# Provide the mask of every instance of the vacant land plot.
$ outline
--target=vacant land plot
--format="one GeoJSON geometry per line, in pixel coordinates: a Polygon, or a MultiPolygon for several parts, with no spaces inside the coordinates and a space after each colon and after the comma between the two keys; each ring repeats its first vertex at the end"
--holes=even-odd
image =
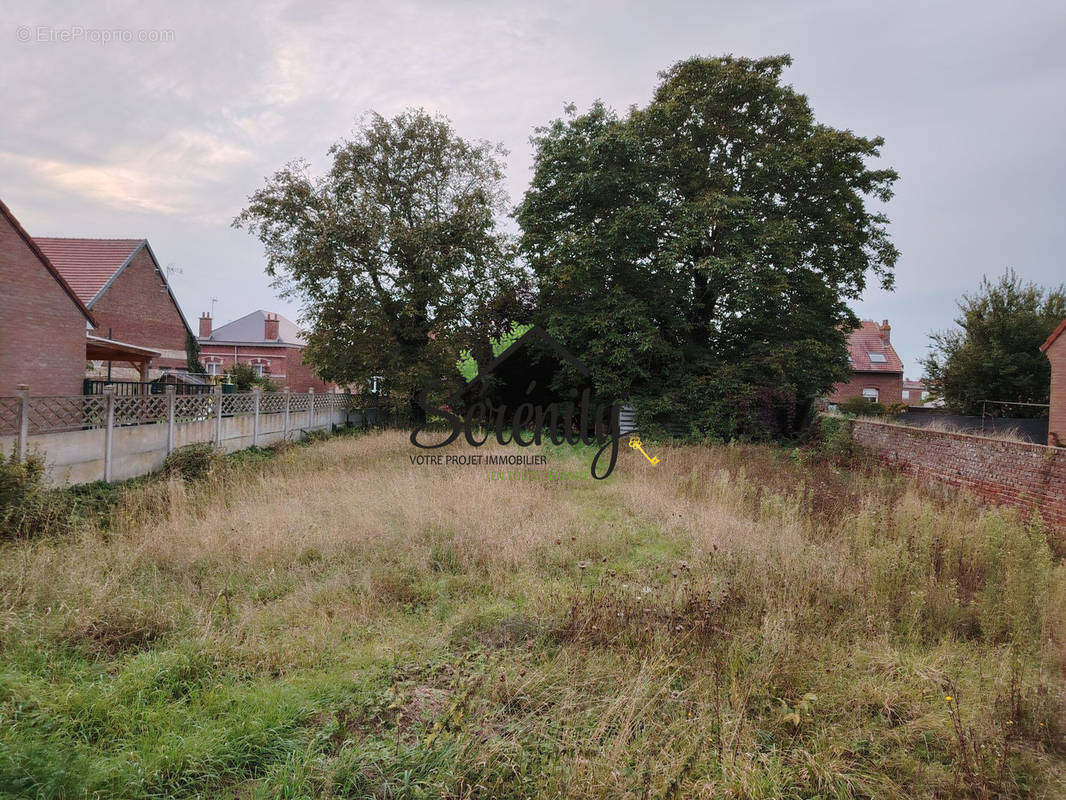
{"type": "MultiPolygon", "coordinates": [[[[399,433],[329,441],[193,481],[156,481],[129,491],[107,525],[55,539],[0,545],[0,795],[52,797],[711,798],[1066,796],[1066,568],[1040,525],[956,499],[925,497],[890,475],[832,465],[817,454],[748,447],[663,447],[656,467],[628,447],[609,481],[491,481],[488,467],[411,465],[411,447],[399,433]]],[[[592,454],[546,449],[549,466],[584,473],[592,454]]]]}

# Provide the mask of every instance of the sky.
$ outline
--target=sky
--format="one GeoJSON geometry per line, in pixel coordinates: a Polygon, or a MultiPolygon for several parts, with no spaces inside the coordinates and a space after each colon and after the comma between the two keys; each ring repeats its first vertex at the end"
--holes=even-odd
{"type": "Polygon", "coordinates": [[[507,189],[517,203],[529,181],[534,129],[559,116],[568,101],[582,110],[598,99],[619,110],[648,103],[662,69],[690,56],[792,54],[785,80],[808,97],[819,122],[887,140],[877,164],[900,172],[895,197],[886,205],[892,239],[901,252],[893,293],[871,288],[854,308],[862,318],[887,319],[908,377],[918,377],[931,332],[952,326],[959,296],[1012,266],[1023,279],[1050,286],[1066,281],[1063,187],[1066,183],[1066,3],[956,2],[870,3],[847,0],[716,2],[527,2],[452,0],[429,2],[189,2],[17,3],[0,0],[0,109],[0,196],[32,235],[149,239],[190,322],[213,308],[216,326],[263,307],[297,319],[300,307],[271,288],[261,244],[230,222],[271,173],[301,157],[322,173],[330,144],[349,135],[369,110],[390,117],[411,106],[446,115],[463,138],[501,142],[507,149],[507,189]]]}

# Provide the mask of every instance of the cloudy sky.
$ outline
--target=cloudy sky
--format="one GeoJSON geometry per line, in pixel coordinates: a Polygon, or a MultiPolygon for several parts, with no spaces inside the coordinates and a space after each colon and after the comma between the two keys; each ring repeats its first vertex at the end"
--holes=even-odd
{"type": "Polygon", "coordinates": [[[716,2],[477,2],[466,0],[313,3],[269,2],[99,3],[0,3],[4,73],[0,88],[0,195],[33,235],[148,238],[163,265],[173,265],[172,283],[190,321],[213,306],[219,323],[263,307],[298,317],[299,310],[269,287],[259,243],[229,223],[264,178],[290,159],[305,158],[321,171],[329,144],[348,134],[366,110],[390,115],[410,106],[445,113],[462,136],[500,141],[508,148],[508,187],[513,201],[519,199],[529,178],[531,130],[559,115],[566,101],[584,108],[598,97],[618,109],[648,102],[660,70],[688,56],[793,54],[787,81],[809,96],[819,122],[886,138],[883,162],[902,173],[889,209],[892,235],[901,252],[895,293],[872,291],[856,309],[863,318],[889,319],[908,374],[917,378],[930,331],[951,325],[957,296],[1008,266],[1044,285],[1066,281],[1064,206],[1066,117],[1066,4],[1051,2],[866,3],[847,0],[716,2]]]}

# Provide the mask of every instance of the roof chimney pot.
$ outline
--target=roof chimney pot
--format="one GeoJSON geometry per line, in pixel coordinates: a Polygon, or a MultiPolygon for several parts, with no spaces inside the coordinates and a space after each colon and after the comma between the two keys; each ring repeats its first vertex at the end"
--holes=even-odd
{"type": "Polygon", "coordinates": [[[276,314],[266,313],[264,320],[264,340],[269,341],[276,341],[279,337],[279,321],[276,314]]]}

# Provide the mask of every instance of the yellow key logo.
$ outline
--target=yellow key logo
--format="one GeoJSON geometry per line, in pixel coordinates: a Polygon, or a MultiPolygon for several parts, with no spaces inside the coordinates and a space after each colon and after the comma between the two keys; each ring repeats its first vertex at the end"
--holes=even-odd
{"type": "Polygon", "coordinates": [[[658,457],[650,457],[644,450],[639,436],[632,436],[629,440],[629,446],[634,449],[639,450],[652,465],[655,465],[659,463],[658,457]]]}

